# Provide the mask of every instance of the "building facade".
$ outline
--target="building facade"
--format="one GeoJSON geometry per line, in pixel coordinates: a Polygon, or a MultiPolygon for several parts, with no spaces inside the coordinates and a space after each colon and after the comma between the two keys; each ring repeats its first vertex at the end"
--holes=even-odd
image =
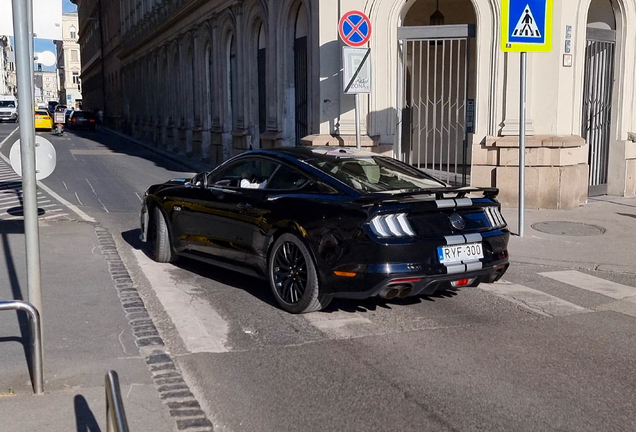
{"type": "MultiPolygon", "coordinates": [[[[450,183],[500,187],[503,205],[515,206],[518,199],[520,54],[500,51],[500,0],[157,0],[76,0],[81,20],[118,13],[119,17],[118,78],[111,110],[121,110],[121,127],[133,136],[167,150],[216,164],[248,148],[303,145],[352,145],[355,131],[354,96],[343,94],[342,47],[337,22],[349,10],[359,10],[369,16],[373,31],[367,46],[371,49],[371,93],[362,97],[361,122],[364,148],[392,155],[431,172],[450,183]]],[[[566,0],[553,3],[553,50],[548,53],[529,53],[527,62],[526,173],[526,206],[540,208],[573,208],[594,194],[636,195],[636,0],[566,0]]],[[[88,33],[80,38],[84,57],[85,46],[96,46],[88,33]]],[[[98,92],[97,78],[90,85],[84,80],[85,91],[98,92]]],[[[82,69],[82,76],[91,74],[91,57],[82,69]]]]}
{"type": "Polygon", "coordinates": [[[62,40],[55,41],[57,52],[57,65],[59,84],[59,102],[68,107],[80,108],[82,104],[81,79],[81,64],[80,45],[78,44],[79,28],[79,24],[77,12],[63,13],[62,18],[62,40]]]}
{"type": "Polygon", "coordinates": [[[78,42],[81,48],[82,64],[81,75],[83,90],[83,109],[97,112],[102,110],[105,124],[120,129],[125,129],[126,125],[123,121],[123,103],[124,95],[122,87],[122,64],[120,58],[120,38],[122,26],[119,0],[72,0],[77,6],[81,31],[78,42]]]}
{"type": "Polygon", "coordinates": [[[15,54],[10,42],[9,36],[0,36],[0,94],[7,95],[17,95],[15,60],[15,54]]]}
{"type": "Polygon", "coordinates": [[[56,72],[50,71],[34,71],[34,96],[36,104],[46,104],[50,101],[58,101],[58,85],[56,72]]]}

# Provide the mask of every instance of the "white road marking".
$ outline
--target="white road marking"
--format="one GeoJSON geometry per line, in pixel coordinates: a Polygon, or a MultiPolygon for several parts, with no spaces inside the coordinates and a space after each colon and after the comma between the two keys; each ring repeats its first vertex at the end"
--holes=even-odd
{"type": "Polygon", "coordinates": [[[39,218],[41,219],[45,219],[47,220],[60,217],[67,216],[69,215],[66,213],[58,213],[60,214],[55,214],[47,216],[41,217],[39,218]]]}
{"type": "Polygon", "coordinates": [[[0,143],[0,148],[5,144],[18,129],[18,127],[17,127],[1,142],[0,143]]]}
{"type": "Polygon", "coordinates": [[[95,196],[98,196],[94,188],[88,179],[85,179],[89,185],[91,189],[95,196]]]}
{"type": "Polygon", "coordinates": [[[615,299],[621,300],[629,297],[636,296],[636,288],[616,283],[611,281],[596,277],[577,271],[570,270],[568,271],[561,271],[538,273],[541,275],[576,287],[585,290],[603,295],[615,299]]]}
{"type": "Polygon", "coordinates": [[[490,292],[498,296],[514,303],[524,308],[536,313],[547,317],[564,316],[592,312],[591,310],[566,301],[538,290],[526,287],[522,285],[505,282],[499,282],[492,284],[480,284],[479,288],[485,291],[490,292]]]}
{"type": "Polygon", "coordinates": [[[101,204],[103,208],[106,213],[109,213],[109,211],[102,201],[98,197],[98,202],[101,204]]]}
{"type": "Polygon", "coordinates": [[[83,204],[80,199],[77,192],[75,192],[75,195],[77,200],[79,204],[79,205],[83,205],[83,204]]]}
{"type": "MultiPolygon", "coordinates": [[[[74,205],[64,199],[52,190],[45,185],[40,182],[37,182],[38,188],[42,190],[47,194],[72,211],[78,216],[85,221],[90,222],[97,222],[93,218],[89,216],[74,205]]],[[[10,162],[8,158],[1,153],[0,154],[0,158],[10,167],[10,162]]],[[[7,140],[17,129],[17,127],[11,134],[0,143],[0,148],[7,140]]],[[[11,217],[10,219],[18,219],[23,217],[11,217]]],[[[13,175],[17,177],[17,173],[13,175]]]]}
{"type": "Polygon", "coordinates": [[[188,351],[194,353],[207,352],[214,353],[229,352],[225,345],[227,343],[229,327],[227,323],[205,300],[198,297],[196,293],[200,288],[173,279],[169,270],[173,267],[169,264],[162,264],[154,262],[141,251],[132,249],[141,269],[152,286],[159,300],[178,331],[188,351]]]}

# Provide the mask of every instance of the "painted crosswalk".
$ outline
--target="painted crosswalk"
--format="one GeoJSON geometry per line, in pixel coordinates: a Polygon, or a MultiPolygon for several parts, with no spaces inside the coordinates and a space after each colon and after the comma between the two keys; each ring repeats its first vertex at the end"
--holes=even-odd
{"type": "Polygon", "coordinates": [[[541,275],[578,288],[603,295],[615,299],[619,300],[631,297],[636,296],[636,288],[624,285],[600,278],[581,272],[571,270],[567,271],[562,271],[539,273],[541,275]]]}
{"type": "Polygon", "coordinates": [[[542,291],[517,284],[506,282],[499,282],[492,284],[484,284],[480,285],[481,289],[503,298],[540,315],[550,317],[571,315],[581,313],[592,312],[590,310],[546,293],[542,291]]]}
{"type": "MultiPolygon", "coordinates": [[[[22,182],[20,178],[6,161],[0,159],[0,220],[22,220],[23,216],[22,212],[23,200],[22,182]]],[[[52,198],[47,194],[38,189],[37,194],[37,203],[40,210],[39,220],[54,220],[73,219],[67,208],[52,198]]]]}
{"type": "MultiPolygon", "coordinates": [[[[542,289],[535,288],[504,280],[493,284],[482,284],[476,289],[512,303],[519,308],[530,312],[539,317],[555,318],[610,310],[636,317],[636,287],[624,285],[605,279],[574,270],[564,270],[538,273],[539,276],[547,279],[540,283],[542,289]],[[591,308],[563,299],[552,293],[553,284],[549,281],[557,281],[588,292],[599,294],[599,306],[591,308]],[[606,296],[606,301],[601,300],[606,296]]],[[[336,311],[326,314],[317,313],[305,315],[305,319],[314,327],[330,338],[336,339],[357,337],[391,331],[374,319],[373,315],[336,311]]],[[[417,326],[421,329],[454,326],[452,319],[442,320],[437,315],[435,318],[427,317],[433,323],[427,327],[417,326]]]]}

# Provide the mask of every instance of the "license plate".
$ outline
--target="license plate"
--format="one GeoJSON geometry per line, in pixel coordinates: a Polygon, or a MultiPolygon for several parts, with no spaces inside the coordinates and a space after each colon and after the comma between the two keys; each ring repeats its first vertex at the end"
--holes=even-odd
{"type": "Polygon", "coordinates": [[[444,246],[438,247],[438,256],[440,263],[456,263],[464,261],[474,261],[483,257],[483,250],[482,243],[472,243],[448,246],[444,246]]]}

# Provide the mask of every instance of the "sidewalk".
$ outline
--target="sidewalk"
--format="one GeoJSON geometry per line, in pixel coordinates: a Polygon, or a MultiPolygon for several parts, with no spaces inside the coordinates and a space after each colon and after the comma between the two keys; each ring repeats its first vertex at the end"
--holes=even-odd
{"type": "Polygon", "coordinates": [[[604,196],[589,198],[587,205],[571,210],[525,210],[525,234],[523,238],[518,237],[518,209],[503,209],[503,213],[512,233],[509,245],[510,258],[512,262],[541,264],[573,268],[630,273],[636,274],[636,197],[625,198],[604,196]]]}
{"type": "MultiPolygon", "coordinates": [[[[0,421],[3,430],[15,432],[42,431],[58,432],[106,430],[104,377],[108,370],[117,370],[131,431],[147,431],[166,432],[174,430],[174,423],[155,386],[150,370],[141,354],[121,300],[110,268],[115,260],[107,255],[114,244],[111,237],[99,226],[74,220],[40,221],[40,241],[42,285],[42,314],[44,349],[44,395],[33,395],[26,358],[28,333],[25,316],[9,311],[0,313],[0,421]]],[[[0,214],[0,248],[5,265],[0,266],[0,300],[27,299],[24,229],[22,221],[2,219],[0,214]]]]}

